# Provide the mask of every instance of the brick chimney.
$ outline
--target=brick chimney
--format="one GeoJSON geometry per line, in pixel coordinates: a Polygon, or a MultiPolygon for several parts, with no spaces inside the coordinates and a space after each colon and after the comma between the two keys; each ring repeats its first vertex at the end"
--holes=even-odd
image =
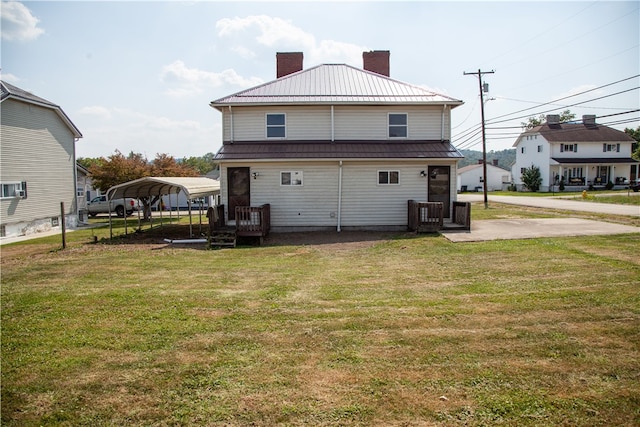
{"type": "Polygon", "coordinates": [[[588,127],[596,127],[596,115],[583,115],[582,117],[582,121],[585,126],[588,127]]]}
{"type": "Polygon", "coordinates": [[[390,51],[375,50],[375,51],[363,52],[363,69],[369,71],[389,77],[390,75],[390,51]]]}
{"type": "Polygon", "coordinates": [[[547,119],[546,121],[548,125],[556,125],[560,124],[560,115],[547,115],[546,118],[547,119]]]}
{"type": "Polygon", "coordinates": [[[492,159],[492,162],[493,166],[498,166],[499,160],[500,159],[492,159]]]}
{"type": "Polygon", "coordinates": [[[276,56],[277,64],[277,78],[278,78],[303,70],[303,52],[278,52],[276,56]]]}

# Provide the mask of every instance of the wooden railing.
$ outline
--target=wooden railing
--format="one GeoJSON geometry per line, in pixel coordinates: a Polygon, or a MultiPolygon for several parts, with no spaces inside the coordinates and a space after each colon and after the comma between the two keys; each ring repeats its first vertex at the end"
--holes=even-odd
{"type": "Polygon", "coordinates": [[[265,204],[259,207],[241,206],[237,206],[235,211],[236,231],[238,236],[253,236],[264,237],[269,233],[270,227],[270,204],[265,204]]]}
{"type": "Polygon", "coordinates": [[[413,200],[408,200],[408,228],[413,231],[420,232],[438,232],[443,226],[443,202],[417,202],[413,200]]]}
{"type": "Polygon", "coordinates": [[[470,231],[471,225],[471,203],[466,202],[462,202],[455,201],[453,204],[453,222],[458,225],[459,225],[465,230],[470,231]]]}

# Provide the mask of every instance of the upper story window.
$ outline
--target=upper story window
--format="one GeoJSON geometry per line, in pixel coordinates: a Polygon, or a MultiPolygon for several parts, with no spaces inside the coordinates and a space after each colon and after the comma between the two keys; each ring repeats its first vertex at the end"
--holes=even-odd
{"type": "Polygon", "coordinates": [[[389,138],[406,138],[408,135],[408,119],[406,113],[389,113],[388,118],[388,134],[389,138]]]}
{"type": "Polygon", "coordinates": [[[303,186],[303,171],[284,171],[280,172],[281,180],[281,186],[303,186]]]}
{"type": "Polygon", "coordinates": [[[543,150],[543,145],[538,145],[537,147],[537,151],[540,152],[544,151],[543,150]]]}
{"type": "Polygon", "coordinates": [[[284,113],[277,113],[275,114],[266,114],[266,138],[286,138],[286,117],[284,113]]]}
{"type": "Polygon", "coordinates": [[[563,152],[577,152],[578,144],[560,144],[560,151],[563,152]]]}
{"type": "Polygon", "coordinates": [[[12,182],[8,183],[1,183],[1,191],[0,198],[27,198],[26,186],[26,182],[12,182]]]}
{"type": "Polygon", "coordinates": [[[378,173],[378,184],[383,185],[395,185],[399,184],[399,171],[395,170],[379,170],[378,173]]]}
{"type": "Polygon", "coordinates": [[[620,144],[603,144],[603,152],[611,152],[615,151],[616,152],[620,152],[620,144]]]}

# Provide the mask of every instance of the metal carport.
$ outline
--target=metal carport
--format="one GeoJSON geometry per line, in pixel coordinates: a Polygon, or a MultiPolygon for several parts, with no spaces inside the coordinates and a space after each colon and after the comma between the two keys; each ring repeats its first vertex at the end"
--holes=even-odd
{"type": "MultiPolygon", "coordinates": [[[[183,192],[188,200],[190,224],[190,238],[193,234],[192,227],[191,204],[192,199],[219,194],[220,192],[220,185],[219,181],[209,178],[203,177],[144,177],[114,186],[108,189],[106,194],[109,201],[127,198],[133,198],[138,199],[144,197],[151,197],[175,194],[183,192]]],[[[110,232],[112,238],[112,232],[111,213],[109,216],[110,232]]],[[[127,223],[125,218],[125,234],[127,234],[127,223]]]]}

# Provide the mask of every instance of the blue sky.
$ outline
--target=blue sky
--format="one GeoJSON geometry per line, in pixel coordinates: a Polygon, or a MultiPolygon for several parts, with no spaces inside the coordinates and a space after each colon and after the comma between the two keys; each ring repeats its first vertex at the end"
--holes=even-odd
{"type": "Polygon", "coordinates": [[[568,108],[580,118],[583,114],[612,115],[597,120],[619,129],[640,126],[640,107],[640,1],[545,2],[441,2],[427,1],[287,2],[197,1],[191,2],[1,1],[2,31],[1,59],[2,79],[60,105],[85,136],[77,144],[77,157],[110,156],[114,151],[143,153],[150,159],[163,152],[178,158],[216,152],[221,144],[221,116],[208,102],[275,78],[275,52],[303,51],[305,69],[323,63],[345,63],[362,68],[362,51],[390,50],[391,77],[463,100],[465,104],[452,111],[453,142],[460,148],[482,149],[477,131],[480,121],[478,82],[476,76],[464,76],[462,72],[496,71],[483,79],[491,86],[485,106],[488,151],[510,148],[527,116],[557,112],[568,108]]]}

